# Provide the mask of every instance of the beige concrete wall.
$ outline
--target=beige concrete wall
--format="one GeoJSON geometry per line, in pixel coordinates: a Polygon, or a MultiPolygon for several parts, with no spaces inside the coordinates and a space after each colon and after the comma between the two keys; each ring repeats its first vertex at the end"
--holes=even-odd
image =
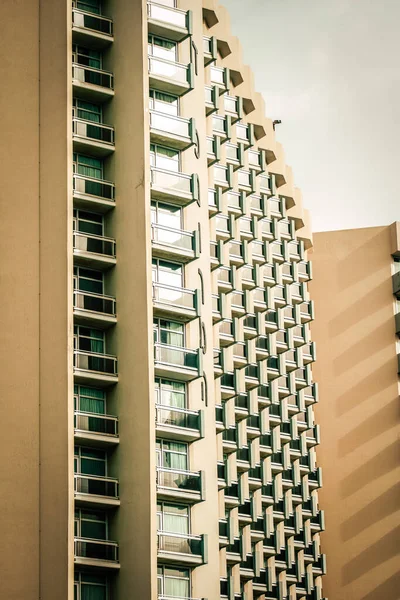
{"type": "Polygon", "coordinates": [[[70,15],[65,0],[51,2],[25,1],[6,3],[2,8],[2,22],[7,24],[1,37],[2,62],[0,67],[4,93],[0,97],[2,120],[2,182],[0,203],[2,316],[1,373],[2,470],[0,490],[3,541],[0,553],[0,598],[32,600],[60,597],[72,598],[73,565],[72,530],[72,374],[68,352],[72,323],[71,289],[72,273],[71,250],[71,172],[67,169],[71,151],[71,102],[69,93],[70,67],[70,15]]]}
{"type": "Polygon", "coordinates": [[[38,434],[39,412],[39,350],[38,345],[39,323],[39,121],[39,47],[38,36],[39,2],[26,0],[2,5],[2,21],[7,23],[0,38],[0,72],[3,92],[0,96],[0,106],[2,118],[2,142],[0,149],[2,172],[2,183],[0,191],[0,240],[1,250],[0,279],[2,306],[0,321],[1,331],[0,397],[2,432],[0,438],[1,456],[1,482],[0,489],[2,542],[0,550],[0,598],[35,600],[39,597],[39,445],[38,434]]]}
{"type": "Polygon", "coordinates": [[[321,426],[321,444],[318,450],[318,462],[322,466],[324,486],[320,493],[320,503],[326,514],[326,531],[322,537],[322,547],[327,556],[328,573],[324,580],[324,594],[332,600],[392,600],[398,599],[399,583],[396,579],[399,517],[398,469],[399,397],[394,322],[393,298],[391,284],[391,240],[389,226],[314,234],[313,279],[310,289],[316,306],[316,319],[311,330],[317,345],[317,359],[313,372],[320,386],[320,402],[315,411],[317,421],[321,426]]]}
{"type": "Polygon", "coordinates": [[[117,266],[110,274],[110,293],[117,297],[118,323],[108,335],[108,352],[118,355],[119,384],[113,390],[108,392],[114,411],[119,417],[120,444],[111,460],[112,472],[120,481],[121,506],[116,512],[110,535],[119,542],[121,571],[116,580],[117,598],[134,597],[155,600],[157,587],[156,566],[156,501],[154,379],[153,368],[151,264],[149,133],[147,123],[148,105],[146,1],[142,0],[135,2],[114,2],[110,8],[115,26],[115,39],[107,58],[107,67],[115,73],[115,98],[109,103],[107,119],[116,129],[116,149],[110,175],[116,186],[116,207],[107,217],[110,221],[109,234],[117,239],[117,266]]]}

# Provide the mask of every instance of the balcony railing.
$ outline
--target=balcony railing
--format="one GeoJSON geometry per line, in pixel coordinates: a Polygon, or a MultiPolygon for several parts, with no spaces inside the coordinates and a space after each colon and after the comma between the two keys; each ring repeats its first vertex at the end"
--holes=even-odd
{"type": "Polygon", "coordinates": [[[97,353],[74,350],[74,368],[78,370],[101,374],[102,375],[108,375],[117,376],[117,358],[114,356],[97,353]]]}
{"type": "Polygon", "coordinates": [[[89,31],[88,33],[92,32],[112,37],[113,33],[113,23],[111,19],[103,16],[83,11],[79,9],[73,8],[72,15],[72,19],[73,27],[82,28],[89,31]]]}
{"type": "Polygon", "coordinates": [[[80,494],[118,499],[118,479],[82,474],[74,474],[74,490],[76,494],[80,494]]]}
{"type": "Polygon", "coordinates": [[[157,486],[160,488],[164,488],[172,490],[179,490],[185,492],[194,492],[200,494],[202,490],[202,483],[201,472],[193,472],[182,470],[170,469],[161,467],[157,467],[157,486]]]}
{"type": "Polygon", "coordinates": [[[198,369],[199,362],[198,351],[164,344],[154,344],[154,351],[155,361],[179,367],[194,369],[198,369]]]}
{"type": "Polygon", "coordinates": [[[73,181],[74,197],[79,196],[85,199],[93,201],[99,200],[108,202],[109,203],[114,203],[114,184],[105,180],[74,174],[73,181]]]}
{"type": "Polygon", "coordinates": [[[181,149],[186,148],[195,142],[195,129],[193,119],[187,119],[173,115],[169,115],[164,113],[154,111],[150,111],[150,119],[151,137],[156,139],[154,141],[168,141],[169,145],[181,149]]]}
{"type": "Polygon", "coordinates": [[[148,59],[150,83],[161,87],[167,91],[174,91],[179,94],[190,90],[192,86],[192,80],[191,69],[186,65],[153,56],[149,56],[148,59]]]}
{"type": "Polygon", "coordinates": [[[72,124],[73,126],[73,133],[74,137],[78,137],[87,140],[109,144],[110,146],[114,145],[114,128],[107,125],[81,119],[73,118],[72,124]]]}
{"type": "Polygon", "coordinates": [[[90,67],[76,63],[72,63],[72,77],[74,83],[87,84],[93,85],[102,88],[108,92],[112,92],[114,88],[114,78],[113,73],[103,70],[90,67]]]}
{"type": "Polygon", "coordinates": [[[74,553],[75,557],[105,561],[118,562],[118,545],[116,542],[103,540],[92,539],[76,537],[74,540],[74,553]]]}
{"type": "Polygon", "coordinates": [[[204,541],[203,536],[184,534],[165,532],[159,531],[157,534],[157,542],[158,552],[174,553],[188,555],[202,560],[204,552],[204,541]]]}
{"type": "Polygon", "coordinates": [[[196,177],[183,173],[170,171],[154,167],[151,167],[151,187],[152,185],[154,195],[157,194],[162,198],[167,197],[171,197],[187,199],[188,201],[192,201],[198,199],[198,191],[195,183],[196,177]]]}
{"type": "Polygon", "coordinates": [[[73,246],[74,250],[102,255],[111,258],[115,258],[116,254],[116,244],[114,239],[101,236],[74,231],[73,236],[73,246]]]}
{"type": "Polygon", "coordinates": [[[101,313],[103,315],[115,317],[116,315],[116,302],[115,297],[74,290],[73,297],[73,305],[75,309],[82,311],[101,313]]]}
{"type": "Polygon", "coordinates": [[[95,434],[117,437],[118,435],[118,418],[114,416],[80,411],[74,411],[74,427],[75,431],[87,432],[95,434]]]}
{"type": "Polygon", "coordinates": [[[184,409],[162,405],[156,405],[156,422],[158,425],[184,428],[188,428],[199,431],[201,426],[199,411],[184,409]]]}
{"type": "Polygon", "coordinates": [[[185,309],[196,310],[196,294],[194,291],[183,288],[157,283],[153,283],[153,301],[169,305],[169,306],[173,305],[185,309]]]}
{"type": "Polygon", "coordinates": [[[152,225],[152,241],[155,243],[163,244],[191,252],[195,250],[195,239],[194,234],[183,230],[177,229],[154,223],[152,225]]]}
{"type": "Polygon", "coordinates": [[[184,11],[171,6],[166,6],[161,0],[160,3],[151,1],[147,3],[148,22],[149,32],[160,35],[164,33],[168,38],[177,41],[182,41],[186,37],[192,33],[192,26],[191,11],[184,11]]]}

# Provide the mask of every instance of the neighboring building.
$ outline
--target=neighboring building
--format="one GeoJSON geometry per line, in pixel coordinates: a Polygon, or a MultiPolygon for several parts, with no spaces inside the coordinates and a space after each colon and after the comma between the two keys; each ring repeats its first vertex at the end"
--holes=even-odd
{"type": "Polygon", "coordinates": [[[325,559],[318,540],[325,521],[317,499],[322,477],[314,452],[320,436],[312,411],[319,394],[311,372],[316,351],[308,330],[314,308],[307,289],[312,270],[306,253],[312,244],[308,218],[259,93],[255,93],[251,70],[242,63],[239,42],[229,33],[227,12],[212,0],[149,1],[139,0],[24,0],[3,6],[2,81],[8,92],[1,97],[3,166],[1,227],[2,337],[2,432],[3,474],[1,483],[2,533],[0,596],[8,600],[91,600],[155,600],[199,598],[211,600],[321,600],[325,559]]]}
{"type": "Polygon", "coordinates": [[[326,513],[327,530],[322,537],[322,543],[328,557],[328,574],[324,581],[324,589],[327,596],[336,600],[394,600],[398,598],[400,583],[398,575],[399,475],[398,444],[399,424],[400,290],[400,222],[390,226],[327,232],[314,234],[313,268],[314,274],[311,291],[316,307],[316,319],[311,328],[318,350],[315,374],[319,381],[322,400],[316,410],[316,417],[321,426],[323,443],[319,449],[319,461],[324,473],[324,485],[320,499],[326,513]]]}

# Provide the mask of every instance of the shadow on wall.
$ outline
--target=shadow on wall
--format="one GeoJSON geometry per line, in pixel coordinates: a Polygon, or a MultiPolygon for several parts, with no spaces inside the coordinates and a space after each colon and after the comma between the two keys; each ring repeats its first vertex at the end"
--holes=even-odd
{"type": "Polygon", "coordinates": [[[362,532],[369,527],[389,516],[396,513],[398,509],[400,494],[400,483],[387,490],[381,495],[375,499],[341,524],[341,540],[348,541],[362,532]]]}
{"type": "MultiPolygon", "coordinates": [[[[354,581],[372,569],[388,561],[397,555],[398,551],[398,543],[400,532],[400,526],[387,534],[364,550],[345,565],[342,570],[343,582],[346,585],[354,581]]],[[[385,596],[376,596],[376,600],[385,600],[385,596]]],[[[396,600],[394,597],[389,600],[396,600]]]]}
{"type": "MultiPolygon", "coordinates": [[[[347,433],[339,440],[338,449],[338,453],[340,457],[344,457],[349,454],[355,451],[365,444],[372,442],[375,438],[386,432],[398,427],[400,412],[399,398],[397,396],[389,402],[386,399],[384,405],[380,404],[378,400],[376,403],[375,412],[362,422],[347,433]]],[[[369,477],[372,477],[370,472],[369,477]]]]}
{"type": "Polygon", "coordinates": [[[397,600],[398,596],[396,598],[392,596],[394,590],[400,590],[400,573],[396,573],[391,577],[362,597],[360,600],[397,600]]]}

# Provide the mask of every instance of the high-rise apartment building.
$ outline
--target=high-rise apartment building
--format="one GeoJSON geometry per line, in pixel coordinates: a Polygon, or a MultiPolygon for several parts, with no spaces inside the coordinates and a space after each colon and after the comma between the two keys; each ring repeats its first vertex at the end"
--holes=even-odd
{"type": "Polygon", "coordinates": [[[336,600],[397,600],[399,593],[398,556],[399,486],[398,436],[399,432],[400,308],[400,222],[389,226],[318,233],[314,235],[313,267],[314,276],[310,289],[318,310],[311,329],[319,350],[314,372],[320,383],[322,401],[316,408],[316,417],[321,427],[322,442],[318,454],[324,474],[324,486],[321,492],[321,502],[326,512],[327,529],[321,542],[328,557],[328,571],[324,584],[325,593],[336,600]]]}
{"type": "Polygon", "coordinates": [[[4,306],[2,313],[2,528],[0,596],[9,600],[185,600],[194,598],[212,600],[321,600],[325,560],[319,538],[325,519],[317,499],[322,477],[314,452],[320,436],[312,411],[319,394],[311,372],[316,353],[309,326],[314,308],[307,289],[312,269],[306,253],[312,244],[308,218],[259,93],[255,93],[251,71],[243,64],[239,42],[229,33],[227,12],[213,0],[23,0],[3,5],[2,126],[1,276],[4,306]]]}

